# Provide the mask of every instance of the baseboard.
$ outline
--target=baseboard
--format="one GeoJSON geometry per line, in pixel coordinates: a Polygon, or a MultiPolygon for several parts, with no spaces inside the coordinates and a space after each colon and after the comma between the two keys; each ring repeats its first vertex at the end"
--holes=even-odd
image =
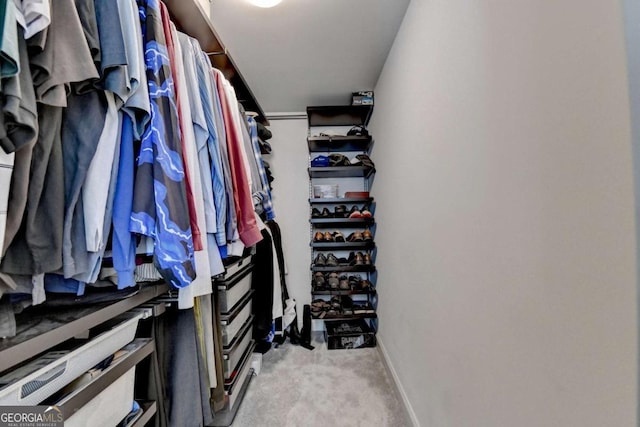
{"type": "Polygon", "coordinates": [[[385,368],[390,376],[399,396],[400,396],[407,416],[411,421],[414,427],[420,427],[420,423],[404,390],[397,374],[393,366],[390,362],[388,354],[384,345],[379,335],[376,336],[378,353],[380,353],[385,368]]]}

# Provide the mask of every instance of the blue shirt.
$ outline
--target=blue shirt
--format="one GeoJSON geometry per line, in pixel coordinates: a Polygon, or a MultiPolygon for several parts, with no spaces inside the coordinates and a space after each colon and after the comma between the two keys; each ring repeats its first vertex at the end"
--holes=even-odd
{"type": "Polygon", "coordinates": [[[131,231],[150,236],[154,239],[154,264],[166,282],[177,288],[188,286],[195,277],[193,242],[186,197],[185,176],[178,122],[174,85],[162,23],[159,0],[138,0],[143,36],[151,110],[150,121],[143,134],[137,164],[134,191],[134,198],[130,226],[131,231]]]}

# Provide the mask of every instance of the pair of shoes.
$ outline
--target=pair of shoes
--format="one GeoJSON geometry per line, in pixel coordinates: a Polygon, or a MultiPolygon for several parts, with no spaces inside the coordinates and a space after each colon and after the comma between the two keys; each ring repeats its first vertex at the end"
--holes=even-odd
{"type": "Polygon", "coordinates": [[[351,290],[351,286],[348,279],[346,275],[343,275],[339,277],[339,289],[342,290],[351,290]]]}
{"type": "Polygon", "coordinates": [[[328,231],[324,232],[318,231],[314,234],[314,242],[330,242],[335,241],[334,239],[334,235],[328,231]]]}
{"type": "Polygon", "coordinates": [[[367,206],[365,206],[361,209],[360,209],[355,205],[354,205],[349,212],[349,218],[371,218],[372,214],[369,210],[367,206]]]}
{"type": "Polygon", "coordinates": [[[360,231],[356,231],[352,233],[347,237],[347,241],[352,242],[356,242],[371,241],[373,240],[373,236],[370,230],[366,229],[368,230],[360,231]]]}
{"type": "Polygon", "coordinates": [[[330,266],[334,266],[334,267],[339,265],[339,261],[333,253],[329,253],[326,257],[323,253],[319,253],[315,258],[313,262],[314,266],[319,267],[330,266]]]}
{"type": "Polygon", "coordinates": [[[328,231],[324,232],[317,231],[314,235],[314,242],[345,242],[345,238],[342,232],[336,231],[332,233],[328,231]]]}
{"type": "Polygon", "coordinates": [[[316,291],[326,290],[326,282],[325,278],[323,274],[319,272],[316,272],[313,277],[312,280],[312,288],[316,291]]]}
{"type": "Polygon", "coordinates": [[[328,274],[328,276],[327,281],[331,290],[337,290],[339,287],[339,278],[337,273],[336,272],[332,272],[328,274]]]}
{"type": "Polygon", "coordinates": [[[355,253],[356,252],[351,252],[347,261],[348,265],[352,266],[361,265],[372,265],[371,255],[368,253],[359,252],[355,253]]]}
{"type": "Polygon", "coordinates": [[[327,258],[326,257],[323,253],[319,253],[315,258],[313,262],[314,266],[320,267],[321,266],[325,266],[327,262],[327,258]]]}
{"type": "Polygon", "coordinates": [[[363,279],[358,276],[350,276],[349,280],[354,290],[361,291],[368,291],[372,289],[373,289],[373,287],[370,281],[366,279],[363,279]]]}
{"type": "Polygon", "coordinates": [[[337,218],[346,218],[349,216],[349,212],[347,212],[347,207],[344,205],[339,205],[334,208],[334,217],[337,218]]]}
{"type": "Polygon", "coordinates": [[[319,209],[315,208],[312,209],[312,218],[332,218],[333,214],[325,207],[321,212],[319,209]]]}
{"type": "Polygon", "coordinates": [[[360,242],[364,241],[363,233],[360,231],[355,231],[348,236],[347,239],[350,242],[360,242]]]}
{"type": "Polygon", "coordinates": [[[316,299],[311,302],[310,306],[310,310],[313,317],[324,318],[328,312],[331,308],[331,305],[326,301],[322,299],[316,299]]]}

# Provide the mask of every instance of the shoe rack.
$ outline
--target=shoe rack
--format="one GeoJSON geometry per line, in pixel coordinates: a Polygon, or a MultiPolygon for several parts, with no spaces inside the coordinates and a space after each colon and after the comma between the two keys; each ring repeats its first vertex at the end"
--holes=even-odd
{"type": "Polygon", "coordinates": [[[370,134],[347,135],[348,131],[358,126],[366,128],[374,106],[355,106],[333,106],[307,107],[309,129],[307,138],[309,154],[309,212],[311,257],[310,261],[311,317],[314,322],[313,330],[324,329],[329,348],[355,348],[375,346],[375,332],[377,328],[377,282],[375,232],[375,201],[369,194],[375,175],[375,166],[367,161],[358,162],[356,156],[364,154],[369,161],[374,140],[370,134]],[[318,156],[352,160],[352,164],[339,164],[318,165],[318,156]],[[317,185],[337,187],[335,194],[319,194],[314,189],[317,185]]]}

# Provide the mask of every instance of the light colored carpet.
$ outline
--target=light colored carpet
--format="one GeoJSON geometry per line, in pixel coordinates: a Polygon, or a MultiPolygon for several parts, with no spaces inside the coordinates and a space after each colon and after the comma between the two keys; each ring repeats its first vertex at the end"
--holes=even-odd
{"type": "Polygon", "coordinates": [[[400,400],[385,369],[377,348],[369,348],[350,350],[328,350],[325,343],[314,341],[315,349],[311,351],[299,346],[291,345],[288,341],[281,346],[272,349],[264,355],[260,374],[254,377],[242,402],[232,427],[323,427],[327,426],[348,427],[354,426],[399,427],[411,426],[400,400]]]}

